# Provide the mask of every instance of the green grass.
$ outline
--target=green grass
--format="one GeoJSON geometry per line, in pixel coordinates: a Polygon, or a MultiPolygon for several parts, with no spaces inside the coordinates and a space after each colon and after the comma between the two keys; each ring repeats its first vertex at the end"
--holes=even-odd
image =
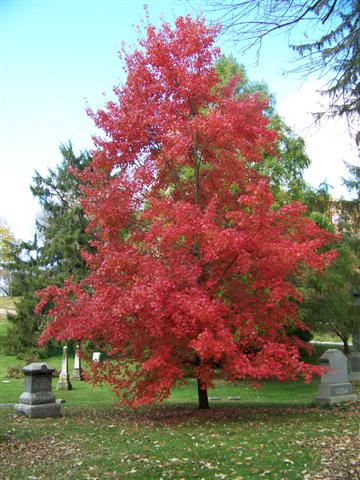
{"type": "MultiPolygon", "coordinates": [[[[91,388],[83,382],[77,382],[73,391],[60,393],[68,401],[62,408],[64,417],[53,419],[30,419],[15,415],[9,410],[0,411],[3,439],[0,451],[0,478],[17,479],[31,478],[44,479],[58,478],[69,479],[134,479],[138,480],[181,479],[282,479],[293,480],[303,478],[305,473],[318,470],[321,460],[315,446],[328,436],[354,433],[358,429],[354,407],[321,409],[300,401],[297,396],[304,386],[299,384],[285,386],[270,384],[265,385],[258,399],[255,392],[238,385],[236,393],[243,399],[239,402],[225,402],[214,404],[210,411],[198,411],[195,404],[195,384],[175,390],[171,399],[162,406],[140,409],[137,413],[118,406],[108,388],[91,388]]],[[[216,393],[225,396],[234,391],[221,384],[216,393]]],[[[304,398],[310,401],[316,384],[309,386],[304,398]]]]}
{"type": "MultiPolygon", "coordinates": [[[[261,389],[255,389],[245,382],[230,384],[218,380],[215,390],[209,390],[209,396],[221,398],[210,402],[211,408],[207,411],[198,411],[196,381],[190,379],[187,385],[173,389],[171,397],[163,404],[132,411],[119,405],[116,397],[108,386],[92,386],[84,382],[74,382],[72,391],[57,391],[55,377],[52,385],[56,398],[64,399],[61,418],[32,419],[14,414],[12,407],[0,409],[0,478],[6,480],[41,479],[88,480],[118,479],[125,480],[240,480],[301,480],[308,473],[322,470],[322,453],[320,445],[337,438],[355,435],[359,430],[359,404],[324,409],[313,405],[319,379],[314,379],[310,384],[263,382],[261,389]],[[227,397],[240,397],[235,402],[227,397]]],[[[6,378],[8,367],[25,365],[24,360],[0,353],[0,403],[16,403],[23,390],[23,379],[6,378]]],[[[328,345],[315,346],[311,361],[315,364],[328,345]]],[[[61,355],[48,358],[44,361],[59,370],[61,365],[61,355]]],[[[69,363],[69,371],[73,369],[73,357],[69,363]]]]}
{"type": "MultiPolygon", "coordinates": [[[[236,480],[260,479],[285,480],[303,479],[306,472],[321,470],[321,456],[316,447],[328,436],[354,434],[358,429],[358,405],[325,409],[313,406],[318,380],[309,384],[265,382],[259,391],[242,382],[231,385],[219,380],[215,390],[210,390],[208,395],[220,397],[221,401],[212,401],[210,411],[199,411],[197,407],[196,382],[189,379],[189,385],[174,389],[170,399],[160,406],[139,409],[135,412],[120,406],[109,387],[92,387],[84,382],[73,382],[74,389],[70,391],[56,391],[56,379],[52,379],[55,397],[65,399],[62,418],[34,419],[14,415],[10,408],[0,410],[0,478],[12,480],[33,478],[40,479],[60,478],[74,480],[84,479],[185,480],[236,480]],[[241,400],[229,401],[227,396],[239,396],[241,400]]],[[[23,379],[1,384],[0,403],[16,402],[23,389],[23,379]]],[[[60,357],[54,357],[47,362],[59,368],[60,357]]]]}
{"type": "Polygon", "coordinates": [[[2,336],[6,334],[7,328],[7,322],[4,320],[0,318],[0,336],[2,336]]]}
{"type": "MultiPolygon", "coordinates": [[[[221,398],[218,400],[210,400],[211,406],[220,407],[226,405],[279,405],[310,405],[315,397],[318,381],[314,380],[311,384],[291,383],[280,384],[276,382],[263,382],[261,389],[256,389],[244,382],[239,382],[235,384],[228,384],[222,381],[218,381],[216,388],[209,390],[209,396],[221,398]],[[228,397],[240,397],[240,400],[229,400],[228,397]]],[[[108,386],[99,386],[93,387],[85,382],[73,382],[74,389],[70,391],[55,392],[57,398],[64,398],[68,404],[76,404],[87,405],[100,404],[106,406],[110,406],[117,402],[116,396],[108,386]]],[[[188,384],[173,389],[170,399],[164,403],[168,404],[188,404],[196,408],[197,404],[197,390],[195,380],[189,379],[188,384]]],[[[16,403],[22,391],[24,383],[22,379],[1,378],[0,403],[16,403]]],[[[57,379],[53,378],[53,389],[56,390],[57,379]]]]}
{"type": "Polygon", "coordinates": [[[15,310],[15,307],[16,297],[0,296],[0,336],[6,335],[5,334],[7,329],[7,325],[6,314],[2,312],[4,311],[2,310],[15,310]]]}
{"type": "Polygon", "coordinates": [[[333,342],[342,343],[341,339],[336,335],[330,332],[330,333],[323,332],[321,333],[315,333],[313,339],[313,340],[318,341],[329,342],[333,342]]]}

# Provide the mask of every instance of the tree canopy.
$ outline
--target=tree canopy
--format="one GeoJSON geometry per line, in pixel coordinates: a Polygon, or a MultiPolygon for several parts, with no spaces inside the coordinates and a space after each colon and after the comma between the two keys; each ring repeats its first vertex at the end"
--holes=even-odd
{"type": "Polygon", "coordinates": [[[302,305],[302,315],[305,322],[318,332],[331,332],[337,335],[344,343],[344,352],[349,353],[349,337],[360,330],[360,321],[359,308],[354,305],[356,295],[360,294],[360,221],[359,198],[359,168],[353,165],[348,165],[349,177],[344,179],[344,183],[350,191],[355,191],[356,197],[351,200],[337,200],[331,197],[328,187],[325,183],[316,191],[303,191],[303,197],[307,204],[310,215],[319,225],[331,231],[337,230],[341,235],[335,245],[338,251],[338,256],[330,267],[320,275],[306,272],[300,283],[303,291],[304,301],[302,305]]]}
{"type": "Polygon", "coordinates": [[[258,171],[269,178],[270,184],[273,193],[278,203],[282,204],[301,197],[301,192],[306,189],[305,181],[303,177],[303,173],[306,168],[310,166],[311,161],[306,152],[304,140],[291,129],[279,115],[276,111],[276,105],[267,85],[265,82],[254,82],[249,79],[246,70],[244,66],[239,64],[233,56],[229,56],[221,55],[215,64],[216,70],[222,85],[228,85],[236,75],[239,78],[234,90],[234,96],[240,96],[244,94],[256,94],[269,102],[264,112],[270,120],[269,126],[277,133],[277,138],[275,142],[276,148],[276,153],[267,154],[262,162],[258,162],[255,167],[258,171]]]}
{"type": "Polygon", "coordinates": [[[105,136],[96,138],[91,164],[80,175],[84,197],[82,205],[93,229],[95,253],[83,253],[90,271],[80,283],[68,278],[63,287],[49,286],[40,295],[39,312],[50,303],[50,320],[40,340],[90,340],[107,356],[105,361],[92,367],[93,381],[110,383],[123,401],[135,406],[165,399],[174,385],[183,381],[189,371],[198,378],[199,408],[208,408],[207,388],[212,386],[216,368],[221,368],[223,377],[230,380],[272,378],[283,380],[303,377],[308,380],[319,368],[300,361],[298,348],[305,344],[297,337],[288,335],[288,326],[305,327],[298,316],[299,294],[292,281],[305,266],[320,271],[333,260],[335,253],[322,248],[335,237],[304,216],[305,207],[296,202],[275,208],[268,179],[254,168],[269,155],[275,155],[277,135],[265,113],[269,102],[259,93],[236,94],[237,76],[224,85],[217,73],[214,64],[220,53],[214,44],[218,31],[217,27],[207,26],[204,20],[178,17],[173,28],[165,22],[158,30],[150,24],[136,51],[123,53],[127,75],[126,83],[114,89],[117,99],[91,115],[105,136]]]}

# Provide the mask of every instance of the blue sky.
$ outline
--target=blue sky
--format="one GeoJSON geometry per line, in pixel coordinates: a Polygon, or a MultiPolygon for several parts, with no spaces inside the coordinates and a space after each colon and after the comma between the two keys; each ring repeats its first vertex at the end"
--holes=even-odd
{"type": "MultiPolygon", "coordinates": [[[[91,147],[91,136],[96,130],[85,112],[87,104],[94,109],[105,104],[105,96],[111,97],[113,86],[124,80],[120,62],[117,53],[123,41],[133,46],[137,41],[134,26],[144,18],[143,1],[133,0],[0,0],[0,176],[0,218],[4,219],[18,238],[30,239],[39,207],[31,195],[29,187],[35,169],[45,176],[48,167],[53,168],[62,160],[57,147],[71,139],[76,152],[91,147]]],[[[278,35],[265,43],[260,59],[259,65],[255,66],[255,50],[244,57],[238,54],[235,47],[222,37],[217,42],[225,54],[232,53],[245,65],[252,80],[265,80],[276,97],[280,112],[293,127],[306,138],[309,153],[314,161],[306,177],[314,186],[326,178],[335,187],[334,192],[337,196],[345,192],[340,188],[340,176],[346,174],[342,164],[344,158],[354,162],[355,156],[342,124],[331,123],[319,130],[311,127],[312,121],[309,112],[318,101],[313,78],[304,82],[297,78],[282,75],[292,57],[285,37],[278,35]]],[[[196,13],[196,4],[200,8],[205,5],[200,1],[154,0],[148,2],[151,23],[160,24],[161,16],[170,23],[179,15],[196,13]]]]}

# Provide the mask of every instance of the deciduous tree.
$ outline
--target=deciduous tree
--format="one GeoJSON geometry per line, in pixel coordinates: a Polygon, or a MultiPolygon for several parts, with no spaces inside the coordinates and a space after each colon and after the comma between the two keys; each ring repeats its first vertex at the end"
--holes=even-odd
{"type": "Polygon", "coordinates": [[[349,337],[360,330],[360,317],[358,309],[354,304],[354,295],[360,293],[360,247],[359,168],[348,164],[349,176],[344,182],[350,191],[354,192],[357,196],[351,200],[334,200],[331,196],[327,185],[323,184],[318,191],[310,191],[304,192],[304,199],[307,203],[311,215],[315,221],[323,227],[333,231],[337,230],[341,233],[341,237],[336,243],[336,247],[339,253],[338,257],[330,267],[320,275],[311,274],[305,275],[301,282],[301,286],[304,290],[304,301],[302,307],[303,318],[315,331],[335,333],[344,343],[344,352],[349,354],[349,337]]]}
{"type": "Polygon", "coordinates": [[[15,243],[15,238],[5,221],[0,219],[0,291],[2,294],[9,295],[9,284],[11,275],[7,267],[7,263],[9,260],[10,255],[11,245],[15,243]]]}
{"type": "Polygon", "coordinates": [[[92,366],[94,381],[110,383],[124,401],[135,407],[168,397],[173,386],[182,381],[189,369],[198,380],[199,407],[208,408],[207,389],[213,385],[216,368],[221,367],[222,376],[229,380],[275,378],[282,380],[311,377],[319,368],[300,362],[298,351],[301,339],[287,335],[289,325],[305,328],[297,315],[298,292],[291,281],[306,265],[319,271],[332,260],[334,253],[320,251],[334,237],[304,216],[304,206],[295,203],[275,209],[268,179],[255,170],[253,166],[275,151],[276,132],[269,127],[269,119],[264,113],[268,103],[262,95],[247,93],[236,95],[237,77],[223,87],[214,67],[219,52],[214,43],[218,30],[201,20],[179,17],[174,28],[165,23],[159,30],[149,25],[139,48],[132,53],[124,53],[127,78],[125,85],[114,89],[117,99],[91,115],[105,135],[96,139],[92,162],[81,175],[84,194],[83,206],[94,230],[96,253],[83,253],[91,272],[79,283],[69,278],[62,288],[51,286],[42,291],[38,311],[50,302],[53,306],[49,313],[52,318],[42,336],[42,343],[50,338],[92,340],[106,355],[106,361],[92,366]]]}
{"type": "Polygon", "coordinates": [[[270,127],[277,132],[276,149],[276,155],[270,154],[266,155],[264,161],[256,163],[255,167],[259,172],[269,177],[271,188],[278,204],[283,204],[293,200],[297,200],[303,196],[302,192],[307,189],[303,175],[304,170],[309,167],[311,162],[305,150],[305,141],[293,131],[284,121],[276,111],[276,104],[274,99],[270,94],[269,88],[265,82],[254,82],[249,79],[244,66],[239,64],[233,56],[229,56],[221,55],[216,62],[216,71],[220,78],[221,84],[226,85],[233,79],[235,75],[238,76],[238,82],[234,90],[234,95],[239,96],[246,94],[256,94],[265,99],[269,100],[265,113],[268,117],[270,121],[270,127]]]}
{"type": "Polygon", "coordinates": [[[355,289],[359,289],[360,280],[360,276],[356,269],[356,258],[350,248],[346,246],[343,242],[339,242],[338,249],[339,254],[332,266],[325,271],[322,275],[310,275],[303,280],[304,292],[304,301],[302,311],[304,321],[316,331],[322,333],[331,333],[336,335],[340,338],[344,345],[344,353],[349,354],[349,339],[352,334],[360,330],[360,322],[359,313],[354,307],[354,300],[353,293],[355,289]]]}

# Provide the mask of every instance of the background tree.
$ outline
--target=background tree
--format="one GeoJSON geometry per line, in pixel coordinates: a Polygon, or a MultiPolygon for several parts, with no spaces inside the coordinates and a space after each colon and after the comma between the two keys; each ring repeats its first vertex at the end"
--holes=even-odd
{"type": "Polygon", "coordinates": [[[90,236],[86,231],[88,222],[80,203],[80,197],[79,180],[76,173],[85,169],[89,164],[91,159],[87,152],[82,152],[78,157],[74,153],[71,143],[59,147],[63,158],[62,162],[55,171],[49,169],[47,177],[43,177],[36,171],[33,179],[33,183],[30,187],[34,197],[38,199],[42,209],[42,214],[36,223],[36,228],[40,242],[41,262],[43,268],[51,272],[51,276],[56,280],[55,284],[61,284],[70,274],[76,280],[82,279],[86,272],[85,262],[80,253],[82,248],[88,248],[90,236]]]}
{"type": "Polygon", "coordinates": [[[5,221],[0,219],[0,293],[7,295],[9,295],[10,272],[6,267],[8,260],[9,262],[11,245],[15,243],[15,238],[5,221]]]}
{"type": "MultiPolygon", "coordinates": [[[[308,207],[307,215],[321,227],[333,233],[337,230],[343,237],[335,244],[339,250],[339,255],[333,264],[322,275],[307,271],[299,281],[298,288],[303,295],[302,318],[312,331],[320,334],[329,333],[337,335],[344,344],[344,352],[349,354],[349,337],[360,325],[359,314],[353,306],[353,292],[360,290],[357,270],[359,266],[360,219],[358,198],[351,200],[334,200],[331,195],[331,186],[325,183],[320,184],[317,189],[306,184],[303,175],[304,171],[310,164],[310,160],[306,153],[304,140],[293,132],[276,113],[276,104],[272,101],[266,110],[272,128],[278,132],[277,147],[278,155],[266,155],[263,162],[256,164],[256,170],[268,176],[277,207],[293,200],[299,200],[308,207]]],[[[245,93],[260,93],[265,99],[270,95],[266,83],[251,82],[246,75],[246,70],[232,57],[221,56],[216,65],[216,70],[225,86],[235,74],[240,75],[239,82],[235,90],[235,95],[239,96],[245,93]]],[[[360,183],[359,178],[359,170],[356,166],[348,165],[350,177],[343,182],[359,196],[360,183]]],[[[293,334],[295,332],[304,338],[311,338],[310,332],[298,331],[290,327],[289,332],[293,334]]]]}
{"type": "Polygon", "coordinates": [[[138,50],[124,54],[127,72],[126,85],[114,89],[118,99],[92,115],[97,126],[105,132],[105,138],[96,138],[96,148],[91,164],[80,176],[85,184],[83,206],[95,230],[97,252],[86,255],[90,272],[81,282],[66,281],[63,288],[52,285],[42,292],[38,312],[51,303],[51,322],[47,324],[41,340],[85,339],[96,342],[96,346],[107,355],[107,360],[93,367],[93,381],[110,383],[122,399],[134,406],[164,400],[189,369],[198,380],[199,408],[208,408],[207,388],[214,382],[216,367],[221,367],[222,376],[229,380],[245,378],[309,379],[319,368],[300,362],[298,348],[304,343],[288,334],[289,325],[305,328],[297,315],[297,291],[292,281],[305,266],[320,270],[333,258],[334,252],[322,253],[318,250],[334,237],[304,216],[304,208],[297,202],[276,208],[267,179],[253,167],[267,156],[275,154],[277,135],[264,112],[268,104],[260,93],[236,95],[238,77],[223,86],[213,65],[220,52],[213,46],[218,29],[206,26],[203,20],[179,17],[173,29],[166,23],[158,31],[150,24],[138,50]]]}
{"type": "Polygon", "coordinates": [[[342,233],[344,241],[353,254],[354,258],[354,272],[352,278],[352,282],[351,286],[353,299],[353,316],[356,320],[353,324],[352,335],[360,331],[360,312],[358,304],[358,299],[360,295],[360,167],[357,165],[346,164],[348,169],[349,175],[347,179],[342,180],[350,192],[355,193],[355,197],[351,200],[346,201],[342,200],[338,202],[341,211],[339,223],[339,228],[342,233]]]}
{"type": "Polygon", "coordinates": [[[309,274],[303,278],[302,285],[305,301],[302,307],[303,320],[317,332],[330,332],[335,334],[344,342],[344,352],[349,354],[349,338],[355,332],[360,330],[360,316],[358,311],[354,306],[354,294],[360,292],[360,223],[359,194],[360,190],[359,169],[349,164],[348,168],[350,176],[343,182],[358,195],[352,200],[334,200],[331,196],[327,185],[321,185],[318,191],[307,191],[304,196],[309,208],[311,217],[324,228],[333,231],[337,230],[341,235],[335,245],[339,253],[333,264],[324,272],[320,275],[309,274]]]}
{"type": "MultiPolygon", "coordinates": [[[[208,0],[207,3],[212,11],[218,13],[224,32],[230,35],[233,41],[244,49],[258,46],[258,54],[264,40],[273,33],[282,30],[287,36],[290,46],[302,59],[295,70],[305,76],[316,73],[326,82],[327,86],[323,92],[329,95],[331,100],[330,111],[331,115],[346,115],[350,123],[356,128],[360,109],[360,27],[360,8],[358,0],[306,0],[289,2],[273,0],[234,0],[226,1],[208,0]],[[294,27],[303,26],[307,38],[306,42],[299,41],[297,36],[292,35],[294,27]]],[[[359,132],[356,140],[360,141],[359,132]]]]}
{"type": "Polygon", "coordinates": [[[36,305],[36,299],[35,290],[43,288],[47,285],[44,278],[46,273],[42,271],[39,257],[40,253],[36,235],[32,242],[21,242],[12,245],[10,256],[7,267],[11,273],[10,291],[12,296],[19,297],[15,304],[16,314],[7,314],[8,325],[5,336],[1,337],[1,345],[8,354],[28,354],[32,353],[36,346],[37,341],[45,320],[44,316],[35,316],[34,309],[36,305]]]}
{"type": "Polygon", "coordinates": [[[7,266],[12,276],[10,285],[12,295],[20,297],[16,304],[16,315],[8,315],[9,324],[6,337],[2,340],[8,353],[17,353],[24,352],[36,347],[40,333],[46,322],[46,315],[39,316],[34,314],[34,309],[37,303],[36,291],[46,287],[50,284],[62,285],[65,278],[71,276],[76,280],[83,278],[87,271],[86,265],[81,255],[81,250],[89,248],[90,235],[86,231],[88,221],[84,214],[79,201],[80,194],[79,187],[79,181],[74,172],[83,170],[90,163],[90,157],[86,152],[76,156],[73,151],[71,143],[60,147],[63,159],[60,165],[54,170],[49,170],[48,175],[43,177],[36,171],[31,188],[34,197],[38,199],[42,208],[42,213],[36,224],[36,234],[34,240],[30,242],[21,242],[13,247],[7,266]]]}
{"type": "Polygon", "coordinates": [[[345,241],[353,251],[357,258],[358,259],[357,268],[360,268],[360,166],[356,165],[346,164],[348,169],[349,177],[342,180],[349,192],[355,196],[350,200],[346,200],[342,199],[337,202],[337,206],[339,213],[339,228],[345,241]]]}
{"type": "Polygon", "coordinates": [[[302,307],[303,317],[304,321],[316,331],[322,333],[332,333],[338,336],[344,344],[344,353],[349,354],[349,339],[353,332],[359,330],[360,326],[359,314],[355,310],[353,302],[354,302],[353,293],[355,286],[360,284],[359,273],[355,270],[356,260],[352,251],[340,242],[337,246],[339,254],[335,260],[333,265],[326,270],[322,275],[309,275],[304,282],[305,287],[304,292],[304,302],[302,307]]]}
{"type": "Polygon", "coordinates": [[[254,82],[250,80],[243,65],[239,64],[233,56],[229,56],[221,55],[216,62],[216,70],[221,80],[221,85],[228,85],[236,75],[238,80],[233,94],[237,97],[246,94],[259,94],[263,99],[269,101],[265,111],[270,121],[270,127],[278,133],[276,143],[277,149],[276,154],[265,155],[264,161],[257,163],[255,166],[258,172],[268,177],[272,191],[276,199],[278,206],[293,200],[303,200],[303,192],[309,189],[304,179],[303,174],[305,169],[310,166],[311,161],[306,152],[304,139],[297,135],[283,120],[276,111],[276,103],[274,97],[272,97],[266,82],[254,82]]]}

